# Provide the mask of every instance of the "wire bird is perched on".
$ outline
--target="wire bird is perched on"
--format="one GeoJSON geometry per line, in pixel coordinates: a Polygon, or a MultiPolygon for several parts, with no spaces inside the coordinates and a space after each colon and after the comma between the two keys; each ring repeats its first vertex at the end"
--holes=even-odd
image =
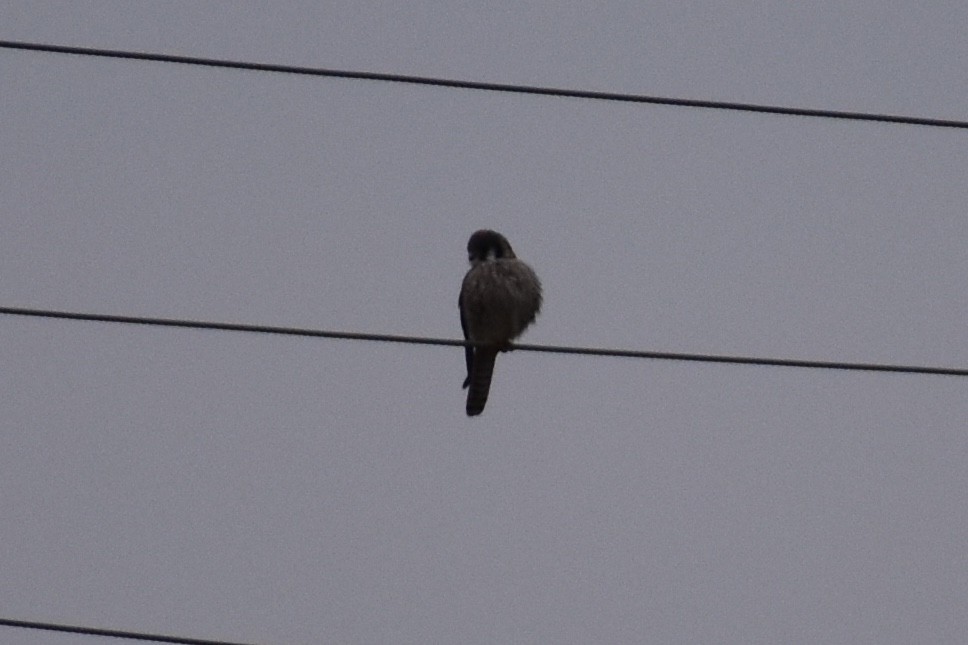
{"type": "Polygon", "coordinates": [[[476,416],[482,412],[486,404],[497,353],[508,349],[512,340],[519,336],[534,320],[540,309],[542,301],[541,286],[536,274],[529,266],[517,258],[506,238],[493,230],[479,230],[470,237],[467,248],[471,266],[464,278],[458,302],[465,340],[488,345],[484,347],[465,347],[465,355],[468,375],[462,387],[469,388],[465,410],[468,416],[476,416]]]}

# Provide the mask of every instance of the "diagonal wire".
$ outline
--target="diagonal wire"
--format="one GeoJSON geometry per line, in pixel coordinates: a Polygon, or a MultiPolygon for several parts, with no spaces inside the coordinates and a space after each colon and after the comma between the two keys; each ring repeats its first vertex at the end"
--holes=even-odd
{"type": "MultiPolygon", "coordinates": [[[[7,307],[0,307],[0,314],[85,321],[136,324],[154,326],[201,329],[353,340],[447,346],[476,346],[473,342],[459,340],[399,335],[331,331],[301,328],[129,316],[7,307]]],[[[514,344],[513,349],[521,351],[598,356],[766,366],[921,374],[956,376],[968,376],[968,369],[943,367],[770,358],[614,349],[524,344],[514,344]]]]}
{"type": "Polygon", "coordinates": [[[183,645],[252,645],[243,643],[215,640],[211,640],[144,633],[70,625],[18,620],[4,618],[0,618],[0,626],[2,626],[95,636],[183,645]]]}
{"type": "Polygon", "coordinates": [[[624,102],[776,114],[952,128],[968,129],[968,121],[870,113],[787,107],[745,103],[689,99],[523,85],[458,80],[384,73],[365,72],[276,64],[272,64],[130,51],[0,40],[0,48],[147,61],[326,77],[393,82],[443,87],[624,102]]]}

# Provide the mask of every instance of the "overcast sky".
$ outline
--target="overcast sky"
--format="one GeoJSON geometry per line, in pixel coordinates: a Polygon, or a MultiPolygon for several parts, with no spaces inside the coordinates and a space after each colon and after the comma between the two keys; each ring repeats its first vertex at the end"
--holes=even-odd
{"type": "MultiPolygon", "coordinates": [[[[477,419],[464,416],[463,353],[460,349],[0,316],[0,617],[255,643],[961,643],[968,627],[968,378],[514,353],[499,356],[487,410],[477,419]]],[[[545,310],[523,340],[529,343],[841,361],[968,367],[968,131],[963,130],[496,93],[0,49],[0,306],[459,338],[457,299],[470,233],[484,227],[502,231],[545,284],[545,310]]],[[[968,120],[968,3],[855,0],[835,3],[634,1],[506,3],[0,1],[0,38],[363,71],[968,120]]],[[[0,627],[0,641],[16,645],[75,645],[104,639],[0,627]]]]}

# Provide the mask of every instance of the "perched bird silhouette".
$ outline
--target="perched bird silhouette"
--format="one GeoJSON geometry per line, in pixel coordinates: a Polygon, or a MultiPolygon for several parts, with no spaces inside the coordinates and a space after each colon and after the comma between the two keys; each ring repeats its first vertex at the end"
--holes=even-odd
{"type": "Polygon", "coordinates": [[[464,339],[485,345],[464,348],[468,375],[462,387],[468,388],[466,412],[469,417],[479,415],[484,409],[488,396],[497,352],[509,350],[511,341],[517,337],[533,322],[541,307],[542,297],[540,281],[532,269],[516,257],[506,238],[493,230],[479,230],[471,235],[467,247],[471,267],[464,278],[458,302],[464,339]]]}

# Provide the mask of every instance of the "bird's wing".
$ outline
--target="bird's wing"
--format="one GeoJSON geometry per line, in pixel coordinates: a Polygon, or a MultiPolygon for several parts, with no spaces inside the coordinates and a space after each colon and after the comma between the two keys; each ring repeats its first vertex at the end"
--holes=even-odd
{"type": "MultiPolygon", "coordinates": [[[[467,375],[462,387],[466,388],[470,385],[471,376],[474,360],[474,348],[469,346],[464,346],[467,375]]],[[[463,305],[463,289],[458,300],[458,305],[460,313],[460,318],[462,330],[465,341],[469,339],[466,315],[463,305]]]]}

